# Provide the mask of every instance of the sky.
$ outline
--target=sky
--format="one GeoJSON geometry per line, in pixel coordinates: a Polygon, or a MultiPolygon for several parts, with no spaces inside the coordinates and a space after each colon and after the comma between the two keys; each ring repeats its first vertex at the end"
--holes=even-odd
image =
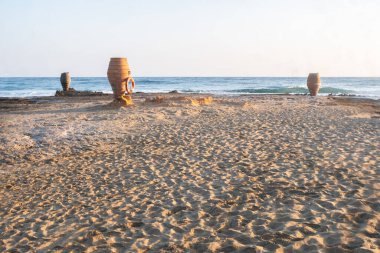
{"type": "Polygon", "coordinates": [[[380,0],[201,0],[68,0],[62,1],[40,0],[0,0],[0,76],[59,76],[61,72],[69,71],[72,76],[106,76],[110,57],[127,57],[134,76],[304,76],[311,72],[320,72],[322,76],[380,76],[380,0]]]}

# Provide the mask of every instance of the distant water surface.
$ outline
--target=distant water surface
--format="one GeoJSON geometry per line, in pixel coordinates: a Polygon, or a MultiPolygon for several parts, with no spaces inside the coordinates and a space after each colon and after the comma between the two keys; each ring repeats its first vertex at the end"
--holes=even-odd
{"type": "MultiPolygon", "coordinates": [[[[296,77],[135,77],[136,87],[135,92],[168,92],[174,90],[184,93],[198,93],[229,94],[233,95],[240,94],[300,94],[309,93],[306,84],[306,78],[296,77]]],[[[0,97],[20,97],[43,96],[50,96],[54,95],[56,90],[61,90],[62,88],[58,77],[0,77],[0,97]]],[[[343,94],[360,96],[380,99],[380,78],[346,77],[328,77],[322,79],[322,87],[320,91],[320,95],[337,94],[343,94]]],[[[71,86],[77,90],[84,90],[99,91],[107,93],[113,93],[106,77],[73,77],[71,86]]]]}

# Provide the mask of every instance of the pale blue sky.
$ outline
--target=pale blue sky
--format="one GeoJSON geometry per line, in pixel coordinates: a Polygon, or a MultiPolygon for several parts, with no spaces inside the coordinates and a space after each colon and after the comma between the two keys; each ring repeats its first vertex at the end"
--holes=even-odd
{"type": "Polygon", "coordinates": [[[109,57],[128,57],[134,76],[304,76],[311,72],[320,72],[324,76],[380,76],[380,0],[202,0],[106,0],[66,0],[62,1],[42,0],[0,0],[0,76],[57,76],[64,71],[70,71],[73,76],[106,76],[109,57]]]}

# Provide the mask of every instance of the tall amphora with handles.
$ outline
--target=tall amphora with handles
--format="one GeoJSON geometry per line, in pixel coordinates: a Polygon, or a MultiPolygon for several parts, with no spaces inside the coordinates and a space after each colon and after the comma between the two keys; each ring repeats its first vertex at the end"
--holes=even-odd
{"type": "Polygon", "coordinates": [[[124,101],[126,97],[125,94],[131,94],[135,86],[134,81],[131,75],[131,71],[128,62],[127,58],[111,58],[109,64],[107,75],[110,84],[112,88],[115,100],[124,101]],[[131,88],[127,87],[130,82],[131,84],[131,88]]]}

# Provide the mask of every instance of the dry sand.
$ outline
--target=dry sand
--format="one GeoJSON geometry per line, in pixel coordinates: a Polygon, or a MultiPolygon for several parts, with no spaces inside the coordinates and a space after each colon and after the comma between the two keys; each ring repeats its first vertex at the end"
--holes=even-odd
{"type": "Polygon", "coordinates": [[[136,106],[132,108],[117,108],[110,105],[111,97],[52,98],[0,100],[0,252],[94,252],[358,252],[379,252],[380,242],[380,147],[379,101],[324,97],[312,98],[304,96],[266,96],[214,97],[214,101],[187,99],[179,93],[145,101],[149,95],[135,95],[136,106]]]}

